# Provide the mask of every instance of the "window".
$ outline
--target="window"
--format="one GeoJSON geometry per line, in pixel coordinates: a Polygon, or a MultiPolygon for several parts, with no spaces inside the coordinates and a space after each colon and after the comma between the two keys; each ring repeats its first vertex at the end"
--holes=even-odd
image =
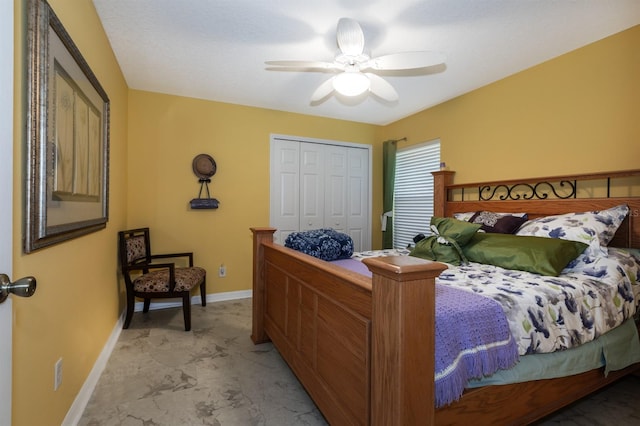
{"type": "Polygon", "coordinates": [[[430,172],[439,170],[440,162],[440,140],[433,141],[399,150],[396,155],[396,166],[394,192],[393,221],[393,247],[398,248],[406,248],[409,244],[413,244],[413,237],[420,233],[429,234],[429,226],[433,211],[433,177],[430,172]]]}

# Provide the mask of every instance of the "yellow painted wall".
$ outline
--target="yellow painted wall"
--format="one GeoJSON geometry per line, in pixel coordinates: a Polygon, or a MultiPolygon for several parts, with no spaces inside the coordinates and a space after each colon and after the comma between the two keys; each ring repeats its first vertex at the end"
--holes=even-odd
{"type": "Polygon", "coordinates": [[[270,137],[271,133],[371,144],[374,140],[375,126],[370,125],[187,98],[133,90],[129,93],[129,164],[128,223],[131,227],[150,226],[152,235],[152,244],[157,252],[194,251],[194,262],[206,268],[208,292],[213,293],[251,289],[251,226],[269,226],[269,171],[270,137]],[[192,170],[192,159],[201,152],[211,155],[217,163],[217,171],[210,185],[211,196],[221,201],[217,210],[191,210],[188,201],[198,196],[200,185],[192,170]],[[227,267],[226,278],[218,278],[218,268],[222,263],[227,267]]]}
{"type": "Polygon", "coordinates": [[[117,284],[116,231],[125,225],[127,180],[126,173],[127,151],[127,87],[100,23],[91,0],[49,0],[51,5],[108,94],[111,104],[111,172],[109,202],[109,223],[104,230],[26,255],[22,253],[23,196],[24,164],[26,160],[25,123],[27,118],[26,113],[24,53],[26,46],[26,1],[15,0],[15,65],[14,183],[13,230],[14,252],[13,277],[32,275],[37,278],[37,292],[29,299],[14,298],[13,395],[13,425],[18,426],[37,426],[60,425],[110,335],[122,309],[122,298],[117,284]],[[54,366],[59,357],[63,357],[63,381],[59,391],[53,392],[54,366]]]}
{"type": "MultiPolygon", "coordinates": [[[[408,142],[399,142],[399,148],[439,138],[441,142],[441,157],[450,170],[456,171],[455,179],[459,183],[523,177],[545,176],[640,168],[640,25],[630,29],[597,42],[381,128],[377,134],[376,140],[408,138],[408,142]]],[[[374,218],[382,212],[382,202],[380,198],[374,200],[374,218]]],[[[373,233],[373,244],[381,244],[381,232],[373,233]]],[[[380,186],[373,191],[381,194],[381,183],[376,181],[380,186]]]]}

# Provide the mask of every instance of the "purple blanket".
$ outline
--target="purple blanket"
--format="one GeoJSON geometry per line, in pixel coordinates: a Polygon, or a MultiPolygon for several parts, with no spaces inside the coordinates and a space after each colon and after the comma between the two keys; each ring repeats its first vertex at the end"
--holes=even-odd
{"type": "Polygon", "coordinates": [[[494,300],[471,292],[436,283],[435,359],[435,389],[436,407],[448,404],[459,398],[470,379],[492,374],[498,370],[512,367],[519,359],[517,344],[512,337],[506,317],[500,304],[494,300]]]}
{"type": "MultiPolygon", "coordinates": [[[[435,358],[435,407],[446,405],[459,399],[470,379],[492,374],[498,370],[512,367],[519,359],[517,344],[511,335],[506,317],[500,304],[494,300],[468,291],[452,288],[442,284],[436,284],[435,358]]],[[[361,261],[350,259],[330,262],[370,277],[371,273],[361,261]]]]}

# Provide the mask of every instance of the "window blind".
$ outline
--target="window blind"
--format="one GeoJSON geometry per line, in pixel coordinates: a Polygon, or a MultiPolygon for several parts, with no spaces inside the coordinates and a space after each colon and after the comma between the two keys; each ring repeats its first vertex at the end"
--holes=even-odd
{"type": "Polygon", "coordinates": [[[409,244],[413,244],[413,237],[419,233],[430,234],[429,227],[430,221],[433,214],[433,203],[434,195],[432,171],[439,171],[440,161],[440,140],[429,142],[398,150],[396,157],[396,166],[394,192],[393,221],[393,244],[395,248],[406,248],[409,244]]]}

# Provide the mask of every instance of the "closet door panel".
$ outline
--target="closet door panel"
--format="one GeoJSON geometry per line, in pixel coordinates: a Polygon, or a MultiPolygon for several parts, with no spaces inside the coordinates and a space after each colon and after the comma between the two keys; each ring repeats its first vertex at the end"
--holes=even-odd
{"type": "Polygon", "coordinates": [[[324,180],[324,158],[323,145],[308,143],[300,143],[300,218],[299,229],[303,230],[318,229],[324,227],[324,193],[325,189],[324,180]]]}
{"type": "Polygon", "coordinates": [[[274,236],[276,242],[283,244],[287,236],[292,232],[298,231],[300,219],[299,209],[300,179],[299,175],[300,159],[300,147],[298,142],[282,140],[278,140],[272,146],[271,161],[272,173],[271,171],[270,222],[277,230],[274,236]]]}
{"type": "Polygon", "coordinates": [[[354,241],[354,247],[355,251],[361,251],[370,249],[370,236],[368,207],[369,209],[368,194],[369,159],[367,150],[356,148],[348,149],[348,159],[347,164],[348,170],[347,193],[347,223],[348,233],[354,241]]]}
{"type": "Polygon", "coordinates": [[[347,232],[347,157],[348,148],[337,146],[325,145],[326,170],[325,172],[326,176],[324,216],[325,227],[329,227],[341,232],[347,232]]]}

